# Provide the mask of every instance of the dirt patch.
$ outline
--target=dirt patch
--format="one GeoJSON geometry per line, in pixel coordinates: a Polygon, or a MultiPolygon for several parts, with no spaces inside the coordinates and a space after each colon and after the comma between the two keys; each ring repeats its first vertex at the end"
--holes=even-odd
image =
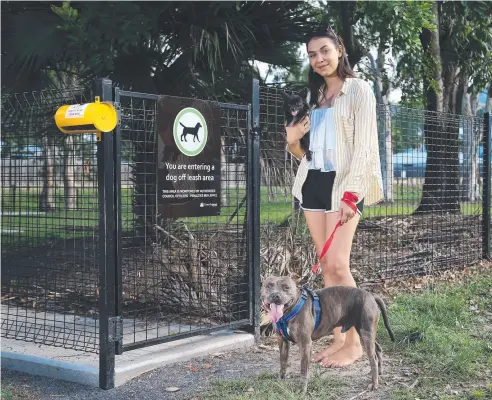
{"type": "MultiPolygon", "coordinates": [[[[151,399],[188,400],[199,400],[205,397],[214,381],[242,380],[256,377],[260,374],[277,374],[279,367],[279,355],[276,345],[276,338],[262,338],[261,344],[245,351],[222,353],[159,369],[146,374],[114,390],[104,391],[66,382],[21,374],[11,371],[2,370],[2,386],[8,386],[19,392],[20,396],[12,399],[46,400],[56,398],[84,400],[97,398],[101,400],[151,399]],[[178,392],[166,392],[171,387],[179,388],[178,392]]],[[[344,399],[379,400],[390,400],[390,391],[397,389],[406,389],[418,386],[420,375],[418,369],[405,363],[403,359],[385,352],[383,364],[383,374],[380,379],[380,388],[374,392],[367,391],[366,387],[370,381],[370,367],[365,355],[355,364],[343,369],[327,369],[316,366],[312,369],[312,379],[327,378],[336,385],[340,385],[344,399]]],[[[287,381],[294,380],[299,376],[300,360],[297,346],[291,346],[287,381]]],[[[463,392],[463,386],[459,383],[447,389],[450,394],[463,392]]],[[[330,342],[326,338],[314,344],[313,351],[317,351],[330,342]]],[[[227,398],[228,393],[222,393],[227,398]]]]}
{"type": "MultiPolygon", "coordinates": [[[[382,217],[365,219],[360,222],[354,240],[351,256],[351,270],[355,280],[360,284],[366,282],[379,282],[411,276],[421,276],[433,274],[442,270],[454,269],[477,262],[482,256],[481,251],[482,219],[481,215],[441,214],[431,214],[400,217],[382,217]]],[[[302,215],[295,214],[286,220],[284,225],[265,225],[262,229],[262,272],[278,275],[291,274],[303,277],[310,273],[312,267],[317,261],[312,241],[302,215]]]]}

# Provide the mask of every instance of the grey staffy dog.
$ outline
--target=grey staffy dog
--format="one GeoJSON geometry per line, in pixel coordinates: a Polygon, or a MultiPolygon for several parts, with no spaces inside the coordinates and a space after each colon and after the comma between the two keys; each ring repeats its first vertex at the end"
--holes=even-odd
{"type": "Polygon", "coordinates": [[[293,280],[287,276],[280,277],[270,276],[264,279],[261,288],[261,298],[264,307],[270,316],[279,336],[280,364],[280,378],[284,380],[288,359],[290,342],[298,344],[301,356],[301,375],[304,379],[303,392],[306,393],[309,377],[309,368],[311,357],[312,342],[327,335],[336,327],[342,327],[342,333],[354,326],[361,338],[370,363],[372,379],[369,389],[374,390],[378,388],[378,376],[382,370],[382,350],[376,339],[380,310],[383,317],[384,324],[392,341],[394,341],[394,335],[389,325],[386,308],[382,299],[364,290],[353,287],[336,286],[314,291],[310,290],[299,290],[293,280]]]}

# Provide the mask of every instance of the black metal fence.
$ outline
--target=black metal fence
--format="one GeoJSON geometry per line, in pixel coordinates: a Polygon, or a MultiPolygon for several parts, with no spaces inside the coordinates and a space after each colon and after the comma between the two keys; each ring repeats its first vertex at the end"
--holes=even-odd
{"type": "Polygon", "coordinates": [[[81,136],[62,136],[54,123],[53,117],[59,105],[92,101],[91,92],[83,89],[38,92],[2,96],[2,167],[1,232],[2,245],[1,296],[2,335],[6,337],[93,352],[98,349],[98,295],[99,281],[97,256],[98,222],[97,174],[93,169],[96,152],[95,143],[81,136]]]}
{"type": "MultiPolygon", "coordinates": [[[[215,217],[163,218],[157,205],[157,119],[158,96],[114,89],[109,80],[99,79],[94,88],[2,96],[2,336],[27,341],[100,353],[100,387],[111,388],[114,384],[115,355],[136,348],[220,329],[246,327],[258,334],[259,313],[258,292],[260,272],[308,274],[315,259],[314,249],[301,211],[290,193],[297,164],[286,152],[281,99],[278,90],[253,83],[251,97],[245,105],[221,104],[221,215],[215,217]],[[55,127],[53,117],[59,105],[92,102],[97,94],[104,101],[114,101],[120,117],[115,132],[102,134],[102,141],[96,142],[94,135],[64,135],[55,127]]],[[[352,270],[357,281],[379,280],[461,266],[477,261],[490,254],[490,119],[429,113],[400,107],[378,107],[381,159],[386,196],[385,203],[365,208],[352,251],[352,270]],[[424,142],[424,132],[431,132],[431,141],[424,142]]]]}
{"type": "MultiPolygon", "coordinates": [[[[385,195],[385,202],[365,208],[355,236],[351,259],[351,269],[357,282],[378,281],[411,275],[430,274],[437,270],[461,267],[479,261],[489,250],[490,219],[486,213],[490,208],[490,192],[486,186],[490,156],[487,144],[490,139],[489,120],[485,118],[430,112],[398,106],[378,105],[377,113],[380,144],[380,155],[385,195]]],[[[262,177],[261,182],[261,239],[262,271],[281,274],[290,272],[304,277],[316,261],[316,255],[308,229],[297,201],[290,193],[298,163],[286,150],[282,97],[279,88],[260,87],[262,177]]]]}

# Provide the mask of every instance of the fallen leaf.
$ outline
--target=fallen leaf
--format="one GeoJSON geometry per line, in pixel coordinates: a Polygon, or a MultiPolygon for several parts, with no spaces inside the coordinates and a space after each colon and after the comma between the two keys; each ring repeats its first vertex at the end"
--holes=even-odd
{"type": "Polygon", "coordinates": [[[208,364],[204,364],[203,368],[206,369],[210,369],[212,366],[213,365],[206,363],[208,364]]]}
{"type": "Polygon", "coordinates": [[[190,364],[189,366],[188,364],[188,369],[193,372],[196,373],[198,370],[198,368],[194,367],[192,367],[194,366],[190,364]]]}
{"type": "Polygon", "coordinates": [[[250,393],[254,392],[254,388],[253,387],[249,387],[246,391],[246,392],[250,392],[250,393]]]}
{"type": "Polygon", "coordinates": [[[168,392],[176,392],[180,390],[180,388],[176,387],[167,387],[165,390],[168,392]]]}

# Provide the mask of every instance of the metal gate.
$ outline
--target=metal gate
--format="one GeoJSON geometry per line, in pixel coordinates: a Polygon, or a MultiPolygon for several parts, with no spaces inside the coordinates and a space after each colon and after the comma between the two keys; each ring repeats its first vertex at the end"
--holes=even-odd
{"type": "MultiPolygon", "coordinates": [[[[100,220],[99,224],[100,244],[100,387],[113,388],[115,356],[125,351],[220,330],[244,328],[253,332],[259,337],[259,308],[257,302],[260,272],[258,259],[252,258],[259,241],[259,144],[258,128],[259,113],[248,104],[244,105],[220,103],[221,123],[221,214],[213,217],[165,218],[159,214],[157,186],[157,95],[125,91],[114,88],[114,101],[120,116],[116,132],[103,134],[98,150],[100,220]]],[[[101,101],[112,101],[113,90],[111,81],[103,79],[100,83],[101,101]]],[[[253,97],[258,98],[258,82],[253,83],[253,97]]]]}

